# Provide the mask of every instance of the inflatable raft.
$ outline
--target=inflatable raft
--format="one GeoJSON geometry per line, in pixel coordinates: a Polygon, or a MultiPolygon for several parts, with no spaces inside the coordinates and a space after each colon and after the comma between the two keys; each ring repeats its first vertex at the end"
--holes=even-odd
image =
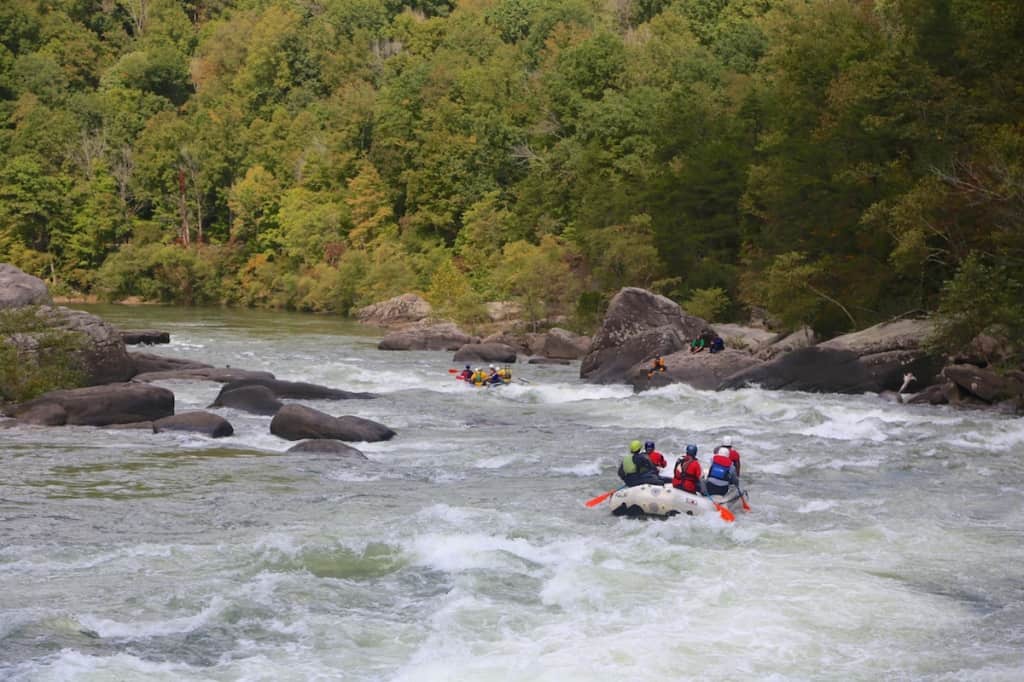
{"type": "Polygon", "coordinates": [[[695,516],[706,514],[717,516],[723,514],[714,503],[736,514],[742,507],[742,498],[737,487],[731,487],[725,495],[714,495],[710,498],[676,489],[670,484],[660,485],[642,485],[624,488],[616,491],[609,499],[609,504],[613,514],[617,516],[642,517],[651,516],[665,518],[681,514],[695,516]]]}

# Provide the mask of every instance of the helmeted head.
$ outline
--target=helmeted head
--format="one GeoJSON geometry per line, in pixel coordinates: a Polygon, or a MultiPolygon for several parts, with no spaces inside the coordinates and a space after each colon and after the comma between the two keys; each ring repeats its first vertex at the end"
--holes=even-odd
{"type": "Polygon", "coordinates": [[[715,450],[715,454],[718,455],[726,456],[726,457],[730,456],[730,448],[724,445],[719,447],[715,450]]]}
{"type": "Polygon", "coordinates": [[[655,442],[651,440],[647,440],[644,444],[644,450],[648,453],[654,451],[655,447],[655,442]]]}
{"type": "Polygon", "coordinates": [[[494,364],[490,364],[489,367],[489,369],[496,369],[495,365],[494,364]]]}
{"type": "Polygon", "coordinates": [[[640,452],[642,448],[641,442],[638,440],[632,440],[629,446],[630,452],[635,454],[640,452]]]}
{"type": "Polygon", "coordinates": [[[690,456],[696,457],[698,449],[696,445],[692,444],[688,444],[685,449],[685,453],[690,456]]]}
{"type": "Polygon", "coordinates": [[[465,367],[466,370],[471,370],[471,366],[467,364],[465,367]]]}
{"type": "Polygon", "coordinates": [[[725,436],[722,440],[722,444],[725,446],[731,447],[733,443],[731,436],[725,436]]]}

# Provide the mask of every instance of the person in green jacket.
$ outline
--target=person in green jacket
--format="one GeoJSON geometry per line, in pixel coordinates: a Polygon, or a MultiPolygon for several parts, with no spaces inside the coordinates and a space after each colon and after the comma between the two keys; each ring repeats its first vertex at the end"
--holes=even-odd
{"type": "Polygon", "coordinates": [[[639,440],[633,440],[630,444],[628,453],[623,459],[618,468],[618,474],[627,487],[646,484],[657,485],[663,485],[664,481],[660,477],[657,467],[653,464],[644,450],[642,444],[639,440]]]}

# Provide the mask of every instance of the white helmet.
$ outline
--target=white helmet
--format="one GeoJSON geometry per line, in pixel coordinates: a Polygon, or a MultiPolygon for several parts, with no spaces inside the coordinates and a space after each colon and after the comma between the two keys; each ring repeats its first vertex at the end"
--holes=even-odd
{"type": "Polygon", "coordinates": [[[725,436],[722,440],[723,445],[731,447],[732,445],[732,440],[731,436],[725,436]]]}
{"type": "Polygon", "coordinates": [[[490,364],[489,367],[491,369],[495,369],[495,365],[494,364],[490,364]]]}
{"type": "Polygon", "coordinates": [[[730,456],[730,448],[726,446],[721,446],[716,449],[715,454],[726,456],[730,456]]]}

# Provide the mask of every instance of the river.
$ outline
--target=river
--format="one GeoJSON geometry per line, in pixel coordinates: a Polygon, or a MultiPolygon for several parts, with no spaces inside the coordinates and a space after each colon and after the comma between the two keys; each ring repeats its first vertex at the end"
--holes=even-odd
{"type": "MultiPolygon", "coordinates": [[[[1024,420],[982,412],[888,404],[875,397],[741,391],[716,393],[675,386],[634,395],[628,387],[587,385],[573,366],[514,365],[516,382],[500,389],[476,390],[452,381],[450,352],[378,352],[375,332],[338,319],[300,314],[151,307],[81,306],[126,329],[167,329],[173,342],[142,350],[274,373],[280,378],[380,394],[378,400],[303,402],[331,414],[352,414],[382,422],[399,433],[391,442],[356,444],[370,459],[353,464],[325,455],[284,453],[291,444],[269,434],[269,418],[217,408],[236,428],[229,439],[81,427],[0,429],[0,678],[11,680],[334,680],[555,682],[609,680],[1021,680],[1024,672],[1024,420]],[[671,462],[692,441],[706,467],[710,448],[729,434],[740,452],[752,510],[729,524],[712,517],[643,521],[612,517],[606,505],[586,509],[583,501],[619,485],[615,470],[631,439],[653,439],[671,462]]],[[[179,412],[207,407],[220,388],[213,382],[167,381],[179,412]]]]}

